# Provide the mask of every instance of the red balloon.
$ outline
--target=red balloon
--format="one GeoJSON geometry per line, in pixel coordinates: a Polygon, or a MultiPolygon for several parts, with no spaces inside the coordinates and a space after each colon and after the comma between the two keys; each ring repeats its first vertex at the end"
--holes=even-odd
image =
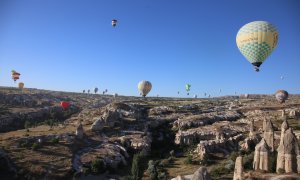
{"type": "Polygon", "coordinates": [[[70,105],[70,103],[63,101],[61,102],[61,106],[65,111],[70,105]]]}

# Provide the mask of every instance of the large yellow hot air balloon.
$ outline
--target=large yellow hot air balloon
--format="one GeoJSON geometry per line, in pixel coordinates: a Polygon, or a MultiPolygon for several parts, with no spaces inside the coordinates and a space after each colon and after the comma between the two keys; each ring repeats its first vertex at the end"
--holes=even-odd
{"type": "Polygon", "coordinates": [[[236,38],[236,42],[238,47],[240,51],[250,63],[254,66],[256,71],[259,71],[260,66],[272,52],[276,47],[278,42],[278,37],[279,35],[275,26],[268,22],[264,21],[254,21],[243,26],[238,32],[236,38]]]}
{"type": "Polygon", "coordinates": [[[150,92],[152,88],[152,84],[148,81],[140,81],[138,84],[138,89],[141,95],[144,97],[150,92]]]}
{"type": "Polygon", "coordinates": [[[21,81],[18,85],[19,89],[23,90],[24,86],[24,83],[22,82],[21,81]]]}
{"type": "Polygon", "coordinates": [[[284,103],[288,98],[288,92],[284,90],[278,90],[275,94],[275,96],[278,102],[280,103],[284,103]]]}

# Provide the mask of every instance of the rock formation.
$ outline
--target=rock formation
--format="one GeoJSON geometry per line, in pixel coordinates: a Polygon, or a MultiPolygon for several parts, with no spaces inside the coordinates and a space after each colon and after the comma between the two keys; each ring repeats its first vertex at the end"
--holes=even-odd
{"type": "Polygon", "coordinates": [[[84,134],[84,132],[82,124],[80,123],[76,130],[76,134],[75,132],[77,138],[80,139],[82,139],[84,134]]]}
{"type": "Polygon", "coordinates": [[[255,150],[253,165],[253,169],[256,170],[262,170],[269,171],[269,148],[264,138],[256,145],[255,150]]]}
{"type": "Polygon", "coordinates": [[[233,180],[243,180],[243,168],[244,170],[243,165],[243,160],[242,156],[240,156],[236,158],[234,173],[234,175],[233,180]]]}
{"type": "Polygon", "coordinates": [[[116,126],[114,125],[119,122],[121,114],[119,112],[115,111],[108,110],[100,117],[98,117],[94,118],[94,122],[91,127],[91,130],[94,131],[102,130],[104,127],[105,126],[112,127],[116,126]]]}
{"type": "MultiPolygon", "coordinates": [[[[232,137],[226,140],[225,139],[221,140],[212,140],[200,141],[200,142],[197,146],[196,150],[194,152],[198,154],[200,158],[205,158],[207,155],[207,153],[213,153],[220,152],[225,154],[229,154],[230,152],[238,150],[238,146],[239,142],[243,140],[244,138],[242,134],[239,134],[239,135],[232,137]]],[[[202,159],[200,160],[204,160],[206,159],[202,159]]]]}
{"type": "Polygon", "coordinates": [[[280,142],[279,146],[277,150],[278,151],[276,172],[279,172],[283,170],[287,173],[296,172],[300,173],[300,153],[297,139],[291,128],[289,128],[289,126],[286,119],[285,119],[281,127],[281,133],[280,142]]]}
{"type": "Polygon", "coordinates": [[[272,120],[266,119],[264,119],[263,126],[263,128],[264,132],[263,137],[265,140],[267,144],[270,149],[271,152],[275,151],[274,150],[274,130],[273,125],[271,121],[272,120]]]}
{"type": "Polygon", "coordinates": [[[204,167],[200,167],[193,175],[191,179],[192,180],[211,180],[211,179],[208,173],[206,168],[204,167]]]}
{"type": "Polygon", "coordinates": [[[250,122],[249,135],[249,137],[253,137],[254,135],[254,121],[253,118],[250,122]]]}

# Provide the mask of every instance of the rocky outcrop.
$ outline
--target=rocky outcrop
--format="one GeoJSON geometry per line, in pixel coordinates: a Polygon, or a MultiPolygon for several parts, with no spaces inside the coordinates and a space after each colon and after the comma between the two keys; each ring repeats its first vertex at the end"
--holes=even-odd
{"type": "Polygon", "coordinates": [[[183,118],[180,118],[174,122],[173,126],[174,128],[178,128],[182,130],[193,127],[203,126],[205,125],[212,124],[219,121],[234,121],[240,118],[241,118],[241,114],[235,111],[222,111],[224,112],[220,112],[204,113],[204,114],[188,116],[183,118]]]}
{"type": "Polygon", "coordinates": [[[243,160],[242,156],[240,156],[236,158],[235,166],[234,171],[234,175],[233,180],[243,180],[243,168],[244,170],[243,165],[243,160]]]}
{"type": "Polygon", "coordinates": [[[109,167],[115,169],[116,169],[121,165],[125,166],[127,165],[126,156],[128,157],[128,155],[125,149],[119,145],[115,144],[107,143],[102,143],[101,145],[95,148],[91,148],[80,156],[80,160],[83,166],[85,166],[89,167],[93,161],[98,160],[102,162],[103,163],[103,167],[102,169],[104,170],[109,167]]]}
{"type": "Polygon", "coordinates": [[[211,180],[211,179],[206,168],[204,167],[200,167],[193,175],[191,179],[192,180],[211,180]]]}
{"type": "Polygon", "coordinates": [[[281,127],[281,133],[280,142],[279,146],[277,150],[278,151],[277,160],[277,164],[276,171],[279,172],[283,170],[287,173],[296,172],[300,173],[300,154],[298,142],[296,137],[292,130],[289,126],[286,119],[285,119],[281,127]]]}
{"type": "Polygon", "coordinates": [[[256,145],[255,150],[254,156],[253,167],[254,170],[260,170],[269,171],[269,155],[270,151],[268,146],[264,138],[260,141],[261,142],[256,145]]]}
{"type": "Polygon", "coordinates": [[[200,142],[197,146],[196,150],[193,152],[197,153],[201,160],[205,160],[205,157],[207,157],[207,153],[214,153],[218,152],[226,154],[228,154],[233,151],[237,151],[239,147],[238,147],[240,140],[241,142],[244,138],[242,134],[239,134],[239,135],[232,137],[231,137],[228,139],[218,140],[214,140],[200,141],[200,142]]]}
{"type": "Polygon", "coordinates": [[[55,106],[51,106],[53,107],[35,108],[28,108],[25,110],[22,108],[14,108],[11,113],[11,111],[6,114],[2,115],[0,115],[0,132],[5,132],[14,130],[23,129],[25,128],[25,124],[27,121],[27,123],[32,125],[37,124],[46,120],[53,119],[57,119],[61,120],[65,119],[72,114],[78,112],[79,109],[77,107],[73,106],[75,108],[69,109],[67,110],[69,111],[64,111],[61,107],[55,106]]]}
{"type": "Polygon", "coordinates": [[[139,152],[145,155],[147,155],[151,150],[151,148],[152,138],[150,134],[145,135],[142,133],[140,134],[135,134],[123,136],[119,138],[122,145],[126,147],[127,148],[131,148],[137,153],[139,152]]]}
{"type": "Polygon", "coordinates": [[[115,111],[113,111],[107,110],[103,115],[99,117],[95,117],[94,120],[95,120],[91,127],[92,132],[93,131],[97,131],[101,130],[105,127],[114,127],[116,123],[120,123],[121,125],[121,117],[122,117],[119,112],[115,111]]]}
{"type": "Polygon", "coordinates": [[[80,123],[76,130],[75,134],[78,139],[82,139],[83,138],[84,132],[82,124],[80,123]]]}
{"type": "Polygon", "coordinates": [[[263,132],[263,137],[265,140],[268,146],[270,151],[273,152],[274,150],[274,130],[273,125],[271,121],[272,120],[266,119],[264,119],[263,124],[263,128],[264,134],[263,132]]]}
{"type": "Polygon", "coordinates": [[[176,133],[175,140],[175,144],[186,145],[190,145],[198,142],[202,140],[210,140],[218,138],[217,139],[217,140],[232,137],[238,134],[249,130],[249,128],[248,124],[244,123],[240,123],[224,121],[219,122],[215,123],[212,125],[208,125],[190,129],[186,130],[180,130],[176,133]]]}

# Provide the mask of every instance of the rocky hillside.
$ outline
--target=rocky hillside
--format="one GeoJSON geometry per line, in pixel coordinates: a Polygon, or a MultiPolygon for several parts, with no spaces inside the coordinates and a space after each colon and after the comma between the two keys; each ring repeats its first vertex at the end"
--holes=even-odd
{"type": "MultiPolygon", "coordinates": [[[[7,177],[31,179],[47,178],[52,179],[89,179],[94,178],[107,179],[111,178],[118,179],[129,179],[138,175],[138,179],[150,179],[154,177],[161,179],[201,177],[203,173],[213,179],[232,179],[235,159],[234,153],[245,154],[252,165],[251,153],[262,138],[268,137],[262,123],[267,120],[273,121],[275,150],[279,144],[280,138],[280,130],[283,117],[288,117],[289,124],[294,129],[295,137],[299,138],[300,95],[291,95],[286,104],[278,104],[273,96],[263,95],[251,95],[247,98],[235,96],[205,99],[157,98],[145,98],[76,93],[61,92],[33,89],[27,89],[22,92],[14,88],[0,88],[0,128],[1,136],[0,162],[1,168],[0,177],[7,177]],[[66,111],[60,107],[60,101],[67,101],[72,104],[66,111]]],[[[263,174],[255,174],[251,168],[249,169],[246,162],[245,169],[245,177],[250,174],[259,177],[263,174]]]]}

